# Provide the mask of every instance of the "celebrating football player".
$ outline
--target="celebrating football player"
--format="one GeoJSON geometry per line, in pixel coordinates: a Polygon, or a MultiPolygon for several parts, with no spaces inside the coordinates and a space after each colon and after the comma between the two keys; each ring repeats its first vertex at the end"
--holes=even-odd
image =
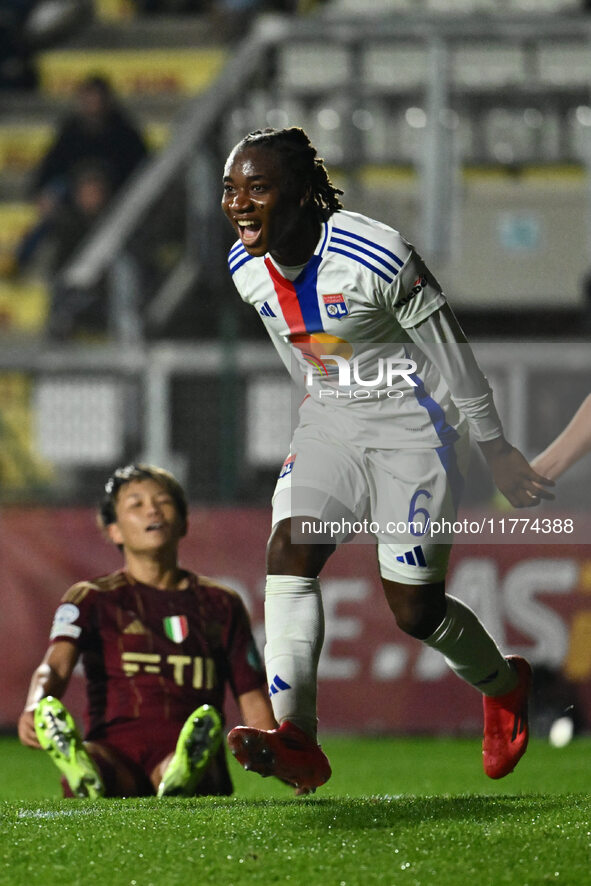
{"type": "Polygon", "coordinates": [[[222,708],[226,684],[230,686],[246,724],[267,730],[276,726],[265,686],[264,668],[259,658],[244,605],[234,591],[178,567],[177,548],[187,529],[187,505],[183,489],[172,475],[161,468],[139,464],[118,468],[107,482],[98,521],[108,538],[123,551],[124,568],[110,575],[78,583],[68,590],[55,613],[48,651],[33,676],[27,701],[19,720],[19,737],[24,745],[45,749],[62,772],[65,795],[78,797],[211,794],[224,795],[233,792],[222,742],[222,708]],[[84,667],[87,695],[87,731],[83,742],[69,711],[60,701],[80,657],[84,667]]]}
{"type": "Polygon", "coordinates": [[[369,524],[378,548],[379,567],[386,598],[400,629],[442,653],[455,673],[483,694],[484,703],[483,769],[493,779],[512,772],[528,742],[527,705],[531,682],[531,665],[519,656],[505,656],[468,606],[445,593],[445,578],[452,538],[430,538],[429,527],[454,520],[467,465],[468,429],[482,450],[498,487],[514,507],[529,507],[554,496],[545,488],[553,483],[536,472],[504,436],[490,388],[439,285],[415,249],[389,226],[342,208],[340,196],[304,130],[293,128],[250,133],[232,150],[224,169],[222,207],[238,238],[229,255],[230,272],[242,299],[256,309],[288,370],[303,377],[307,390],[289,455],[280,474],[273,500],[273,527],[268,547],[265,613],[266,636],[265,659],[277,729],[265,730],[248,725],[235,728],[228,736],[229,746],[244,767],[312,789],[329,780],[330,764],[317,742],[317,667],[323,639],[323,609],[318,575],[336,546],[350,535],[349,526],[369,524]]]}

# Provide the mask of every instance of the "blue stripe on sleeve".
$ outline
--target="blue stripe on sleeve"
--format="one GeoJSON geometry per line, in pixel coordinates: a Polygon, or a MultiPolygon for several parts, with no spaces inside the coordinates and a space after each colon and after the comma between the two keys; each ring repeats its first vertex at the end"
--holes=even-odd
{"type": "Polygon", "coordinates": [[[398,274],[399,269],[391,264],[384,258],[359,245],[350,242],[340,237],[331,237],[331,243],[338,243],[360,252],[372,259],[379,262],[383,265],[395,276],[398,274]]]}
{"type": "Polygon", "coordinates": [[[392,259],[401,267],[404,265],[404,261],[402,260],[395,254],[381,245],[359,235],[354,234],[349,231],[335,227],[333,227],[333,233],[342,234],[364,243],[382,252],[387,255],[392,259]]]}
{"type": "Polygon", "coordinates": [[[352,259],[370,269],[371,271],[379,276],[388,283],[393,283],[394,277],[387,274],[381,269],[371,264],[359,255],[336,247],[329,246],[327,251],[340,254],[352,259]]]}
{"type": "Polygon", "coordinates": [[[232,265],[231,260],[229,263],[231,275],[233,276],[235,272],[247,262],[255,258],[247,253],[243,257],[239,257],[235,264],[232,265]]]}

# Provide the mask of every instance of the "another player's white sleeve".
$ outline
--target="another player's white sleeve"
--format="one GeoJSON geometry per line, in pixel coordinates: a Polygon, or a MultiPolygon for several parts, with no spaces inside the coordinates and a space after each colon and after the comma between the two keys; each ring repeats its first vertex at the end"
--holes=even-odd
{"type": "Polygon", "coordinates": [[[407,331],[410,337],[436,366],[448,385],[453,401],[469,422],[471,433],[476,441],[485,442],[495,439],[503,435],[503,428],[494,403],[492,391],[451,308],[445,303],[442,307],[417,326],[409,327],[407,331]]]}

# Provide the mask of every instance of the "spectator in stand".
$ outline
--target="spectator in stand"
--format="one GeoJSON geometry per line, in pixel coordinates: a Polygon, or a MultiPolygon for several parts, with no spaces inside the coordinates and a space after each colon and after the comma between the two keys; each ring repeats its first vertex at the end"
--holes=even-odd
{"type": "Polygon", "coordinates": [[[99,163],[83,163],[72,175],[71,200],[58,206],[48,219],[47,234],[47,251],[45,257],[45,268],[51,287],[51,299],[48,323],[48,333],[52,338],[62,340],[79,335],[105,335],[109,326],[109,311],[106,287],[102,279],[96,286],[84,291],[66,289],[60,283],[58,274],[98,220],[108,203],[112,192],[112,184],[106,171],[99,163]]]}
{"type": "MultiPolygon", "coordinates": [[[[31,192],[36,199],[39,215],[37,222],[23,237],[16,254],[16,270],[21,271],[37,258],[41,246],[45,254],[44,269],[51,279],[89,231],[110,199],[147,155],[147,149],[143,137],[120,106],[107,79],[96,74],[86,78],[79,86],[76,95],[76,108],[62,123],[51,146],[33,174],[31,192]]],[[[62,339],[71,334],[87,304],[65,305],[64,294],[53,293],[49,333],[62,339]],[[59,305],[58,318],[52,309],[59,305]],[[70,307],[74,314],[68,317],[70,307]]],[[[88,301],[106,317],[105,301],[93,293],[88,301]]]]}
{"type": "Polygon", "coordinates": [[[107,294],[102,280],[93,288],[83,292],[66,290],[60,282],[59,273],[98,220],[108,203],[112,193],[112,184],[105,167],[94,161],[81,164],[73,173],[69,199],[65,202],[58,201],[22,238],[15,257],[16,268],[20,271],[33,267],[40,276],[46,279],[51,291],[51,299],[47,329],[49,336],[62,340],[81,334],[94,336],[104,334],[109,324],[107,294]]]}
{"type": "Polygon", "coordinates": [[[41,234],[48,245],[45,250],[48,254],[43,262],[43,269],[51,277],[58,273],[97,220],[109,201],[113,189],[111,181],[104,167],[94,162],[81,164],[72,174],[72,183],[70,191],[70,199],[65,203],[59,203],[48,216],[42,230],[39,225],[23,239],[19,248],[18,257],[19,267],[27,265],[36,251],[41,234]]]}
{"type": "Polygon", "coordinates": [[[70,192],[73,172],[84,162],[92,161],[103,165],[111,179],[113,194],[117,191],[137,166],[147,155],[147,150],[143,137],[119,104],[107,79],[98,75],[87,77],[80,85],[76,94],[76,108],[62,123],[51,146],[33,174],[31,190],[38,201],[43,215],[54,208],[58,199],[66,200],[70,192]]]}

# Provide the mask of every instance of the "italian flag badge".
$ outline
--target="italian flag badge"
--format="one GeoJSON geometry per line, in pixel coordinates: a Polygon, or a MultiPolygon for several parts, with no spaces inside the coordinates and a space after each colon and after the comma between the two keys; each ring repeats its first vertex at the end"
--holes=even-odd
{"type": "Polygon", "coordinates": [[[188,618],[184,615],[177,616],[170,616],[163,619],[164,632],[169,639],[176,643],[181,643],[187,637],[189,632],[188,625],[188,618]]]}

